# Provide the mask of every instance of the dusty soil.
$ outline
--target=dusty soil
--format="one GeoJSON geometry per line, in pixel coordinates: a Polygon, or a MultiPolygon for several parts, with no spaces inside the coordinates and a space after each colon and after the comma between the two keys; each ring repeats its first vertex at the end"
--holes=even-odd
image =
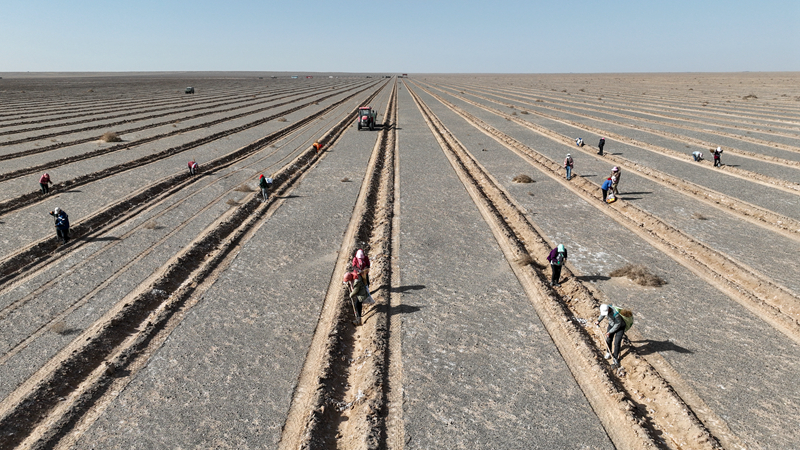
{"type": "Polygon", "coordinates": [[[3,78],[0,82],[0,249],[0,427],[2,448],[594,448],[792,448],[799,437],[800,395],[789,387],[800,382],[800,75],[792,73],[607,75],[421,76],[403,80],[338,74],[292,79],[285,74],[225,74],[3,78]],[[609,366],[596,321],[600,302],[632,308],[636,321],[623,348],[620,371],[609,366]],[[369,250],[374,306],[365,306],[365,324],[357,327],[340,281],[356,248],[369,250]],[[546,252],[560,242],[570,250],[560,287],[551,287],[546,252]],[[65,246],[55,242],[49,211],[58,206],[70,213],[74,239],[65,246]],[[622,168],[619,202],[601,203],[599,187],[614,165],[622,168]],[[641,267],[666,283],[647,287],[610,273],[627,265],[641,267]],[[377,109],[382,126],[373,132],[355,130],[354,113],[364,103],[377,109]],[[276,179],[269,203],[259,202],[258,174],[276,179]],[[56,185],[48,197],[36,192],[40,172],[49,171],[56,185]],[[568,152],[576,161],[572,179],[566,181],[561,163],[568,152]],[[713,168],[709,149],[723,146],[722,167],[713,168]],[[185,168],[189,158],[200,162],[201,174],[191,177],[185,168]],[[98,143],[105,132],[118,132],[122,142],[98,143]],[[606,137],[605,155],[596,155],[599,137],[606,137]],[[707,161],[692,162],[693,150],[704,151],[707,161]]]}

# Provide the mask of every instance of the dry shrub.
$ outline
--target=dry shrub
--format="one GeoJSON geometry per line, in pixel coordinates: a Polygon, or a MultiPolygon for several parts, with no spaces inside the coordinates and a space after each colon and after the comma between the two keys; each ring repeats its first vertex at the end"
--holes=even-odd
{"type": "Polygon", "coordinates": [[[237,200],[233,199],[228,199],[226,202],[227,205],[232,206],[238,206],[239,204],[239,202],[237,200]]]}
{"type": "Polygon", "coordinates": [[[528,194],[530,196],[534,196],[535,194],[531,191],[529,191],[528,194]]]}
{"type": "Polygon", "coordinates": [[[65,321],[61,320],[54,323],[49,327],[50,331],[55,333],[58,334],[62,335],[66,333],[68,329],[65,321]]]}
{"type": "Polygon", "coordinates": [[[234,189],[234,191],[241,192],[254,192],[255,190],[248,185],[246,184],[242,184],[234,189]]]}
{"type": "Polygon", "coordinates": [[[515,116],[518,114],[516,112],[511,112],[513,113],[510,115],[515,116]]]}
{"type": "Polygon", "coordinates": [[[646,267],[639,265],[633,265],[629,264],[613,271],[608,275],[611,277],[626,277],[637,284],[642,286],[655,287],[666,285],[666,281],[662,278],[649,272],[649,271],[646,267]]]}
{"type": "Polygon", "coordinates": [[[535,182],[532,178],[527,175],[523,174],[522,174],[515,176],[512,181],[518,183],[531,183],[535,182]]]}
{"type": "Polygon", "coordinates": [[[757,99],[758,97],[756,95],[752,94],[748,94],[748,95],[741,97],[745,100],[752,99],[757,99]]]}
{"type": "Polygon", "coordinates": [[[287,122],[287,119],[285,117],[281,117],[276,120],[279,122],[287,122]]]}
{"type": "Polygon", "coordinates": [[[563,90],[560,91],[564,93],[565,93],[568,91],[565,89],[563,90]]]}
{"type": "Polygon", "coordinates": [[[114,142],[121,142],[122,140],[116,132],[107,132],[101,136],[100,139],[101,142],[107,142],[105,143],[114,142]]]}
{"type": "Polygon", "coordinates": [[[585,89],[581,88],[580,90],[579,88],[579,92],[585,92],[585,89]]]}
{"type": "Polygon", "coordinates": [[[159,227],[158,223],[152,220],[144,224],[144,227],[151,230],[159,228],[159,227]]]}
{"type": "Polygon", "coordinates": [[[352,181],[347,177],[345,177],[341,179],[341,182],[348,182],[352,181]]]}
{"type": "Polygon", "coordinates": [[[536,99],[535,102],[542,102],[544,101],[540,99],[536,99]]]}
{"type": "Polygon", "coordinates": [[[695,212],[692,216],[693,219],[700,220],[709,220],[708,217],[705,216],[700,213],[695,212]]]}
{"type": "Polygon", "coordinates": [[[545,268],[545,266],[535,261],[530,255],[526,254],[515,260],[516,264],[522,267],[529,265],[531,265],[537,268],[541,269],[545,268]]]}
{"type": "Polygon", "coordinates": [[[523,110],[523,111],[520,112],[520,114],[526,115],[530,114],[528,112],[523,110]]]}

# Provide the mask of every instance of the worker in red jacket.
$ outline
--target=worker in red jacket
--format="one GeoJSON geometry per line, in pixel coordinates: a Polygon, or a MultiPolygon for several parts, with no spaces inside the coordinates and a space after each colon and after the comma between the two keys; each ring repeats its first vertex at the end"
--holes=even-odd
{"type": "Polygon", "coordinates": [[[193,160],[191,160],[188,164],[190,175],[195,175],[197,172],[199,167],[197,163],[193,160]]]}
{"type": "Polygon", "coordinates": [[[49,193],[49,184],[53,184],[48,173],[44,173],[40,178],[39,182],[41,189],[42,193],[46,195],[47,194],[49,193]]]}

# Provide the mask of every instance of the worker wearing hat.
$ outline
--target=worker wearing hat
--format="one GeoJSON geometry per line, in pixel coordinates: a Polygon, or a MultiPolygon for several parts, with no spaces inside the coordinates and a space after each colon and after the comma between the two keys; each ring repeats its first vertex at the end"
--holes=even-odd
{"type": "Polygon", "coordinates": [[[564,166],[566,170],[566,179],[569,180],[571,179],[571,174],[573,167],[574,163],[573,159],[569,153],[566,156],[564,163],[564,166]]]}
{"type": "Polygon", "coordinates": [[[52,216],[54,216],[57,238],[61,240],[64,245],[69,241],[69,219],[67,213],[62,210],[57,206],[54,210],[49,213],[52,216]]]}
{"type": "Polygon", "coordinates": [[[610,304],[600,304],[600,316],[594,324],[599,327],[600,323],[604,318],[608,318],[608,327],[605,336],[607,349],[613,353],[606,352],[605,359],[613,357],[612,366],[619,366],[619,356],[621,344],[627,330],[629,330],[633,323],[633,316],[630,310],[620,308],[610,304]]]}
{"type": "Polygon", "coordinates": [[[259,185],[263,199],[262,200],[263,202],[267,202],[269,193],[268,194],[269,187],[271,187],[274,179],[267,177],[265,177],[262,173],[259,178],[259,185]]]}

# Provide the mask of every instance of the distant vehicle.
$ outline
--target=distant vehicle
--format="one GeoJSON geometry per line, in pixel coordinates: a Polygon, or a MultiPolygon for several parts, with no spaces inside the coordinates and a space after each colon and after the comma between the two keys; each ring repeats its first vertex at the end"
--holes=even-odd
{"type": "Polygon", "coordinates": [[[306,76],[306,79],[310,79],[314,77],[312,76],[306,76]]]}
{"type": "Polygon", "coordinates": [[[194,94],[195,92],[194,88],[192,87],[187,87],[185,90],[185,94],[194,94]]]}
{"type": "Polygon", "coordinates": [[[293,76],[290,78],[295,79],[299,78],[297,77],[299,76],[293,76]]]}
{"type": "Polygon", "coordinates": [[[407,78],[408,76],[408,74],[402,74],[401,77],[403,78],[407,78]]]}
{"type": "Polygon", "coordinates": [[[358,131],[365,127],[367,127],[372,131],[374,130],[377,113],[368,106],[360,107],[358,113],[358,120],[357,125],[358,131]]]}

